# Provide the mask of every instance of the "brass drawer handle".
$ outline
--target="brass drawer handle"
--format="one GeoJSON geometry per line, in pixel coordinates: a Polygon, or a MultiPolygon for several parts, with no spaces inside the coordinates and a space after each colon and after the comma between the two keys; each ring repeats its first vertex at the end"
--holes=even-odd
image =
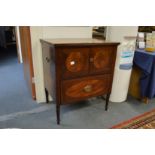
{"type": "Polygon", "coordinates": [[[83,88],[84,92],[88,92],[87,93],[92,91],[92,85],[87,85],[83,88]]]}

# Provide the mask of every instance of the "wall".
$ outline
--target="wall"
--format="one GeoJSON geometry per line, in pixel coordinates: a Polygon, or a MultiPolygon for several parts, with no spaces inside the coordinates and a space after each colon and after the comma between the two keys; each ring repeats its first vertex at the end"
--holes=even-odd
{"type": "MultiPolygon", "coordinates": [[[[69,27],[63,27],[65,26],[57,27],[48,26],[43,27],[34,26],[30,27],[31,34],[32,52],[33,58],[34,72],[36,83],[36,94],[37,102],[45,102],[44,86],[43,81],[43,70],[42,59],[41,48],[40,39],[51,38],[91,38],[92,36],[92,27],[69,27]]],[[[137,35],[138,27],[134,26],[108,26],[107,29],[107,40],[120,42],[123,40],[124,36],[135,36],[137,35]]]]}
{"type": "Polygon", "coordinates": [[[138,26],[108,26],[107,31],[107,40],[111,41],[122,42],[124,38],[124,36],[137,36],[138,28],[138,26]]]}
{"type": "Polygon", "coordinates": [[[42,27],[32,26],[31,28],[30,26],[31,35],[32,53],[34,70],[34,74],[36,83],[36,96],[37,102],[45,102],[45,97],[43,79],[43,70],[42,59],[41,48],[40,39],[57,38],[91,38],[92,36],[92,27],[62,27],[64,26],[58,27],[54,27],[50,26],[42,27]]]}

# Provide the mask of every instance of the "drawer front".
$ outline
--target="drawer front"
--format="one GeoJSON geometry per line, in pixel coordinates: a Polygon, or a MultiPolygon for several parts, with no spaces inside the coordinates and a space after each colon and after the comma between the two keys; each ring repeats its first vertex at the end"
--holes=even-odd
{"type": "Polygon", "coordinates": [[[62,103],[66,102],[66,103],[74,101],[76,101],[88,98],[89,97],[97,96],[105,94],[110,92],[111,80],[111,76],[110,74],[105,75],[107,74],[101,76],[89,77],[72,80],[64,80],[62,83],[61,95],[62,99],[62,103]]]}
{"type": "Polygon", "coordinates": [[[115,52],[113,46],[105,46],[103,47],[92,47],[90,50],[90,73],[103,73],[103,72],[107,73],[111,73],[112,71],[112,67],[114,62],[112,61],[114,60],[113,57],[115,57],[115,52]]]}
{"type": "Polygon", "coordinates": [[[61,68],[62,75],[60,76],[64,79],[76,77],[83,76],[88,74],[89,66],[89,48],[71,47],[66,47],[68,48],[63,48],[59,49],[59,57],[58,61],[62,61],[61,62],[60,64],[62,69],[61,68]]]}

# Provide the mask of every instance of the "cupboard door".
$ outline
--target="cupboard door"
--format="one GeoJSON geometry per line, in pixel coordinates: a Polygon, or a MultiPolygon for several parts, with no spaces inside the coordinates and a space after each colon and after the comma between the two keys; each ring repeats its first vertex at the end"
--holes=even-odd
{"type": "Polygon", "coordinates": [[[100,46],[102,47],[92,47],[90,50],[90,59],[89,57],[90,65],[90,73],[110,73],[112,72],[113,56],[114,52],[113,51],[113,47],[109,46],[103,46],[105,47],[100,46]]]}
{"type": "Polygon", "coordinates": [[[72,47],[68,47],[66,48],[60,48],[58,49],[59,55],[59,59],[60,63],[59,63],[61,68],[62,73],[61,77],[64,79],[70,78],[83,76],[88,74],[89,66],[89,48],[80,47],[76,48],[72,47]]]}

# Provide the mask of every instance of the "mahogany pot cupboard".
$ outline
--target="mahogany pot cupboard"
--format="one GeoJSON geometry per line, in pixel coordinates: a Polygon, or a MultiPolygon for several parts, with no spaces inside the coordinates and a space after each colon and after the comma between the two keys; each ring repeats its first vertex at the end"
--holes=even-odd
{"type": "Polygon", "coordinates": [[[42,48],[43,64],[44,78],[44,82],[46,98],[46,102],[48,102],[48,95],[50,94],[56,103],[57,124],[60,124],[60,106],[67,104],[72,104],[76,101],[87,99],[91,97],[101,96],[106,95],[106,99],[105,110],[109,109],[108,108],[109,98],[111,91],[114,69],[115,61],[116,57],[117,47],[120,44],[116,42],[106,42],[101,40],[93,39],[51,39],[47,40],[41,40],[42,48]]]}

